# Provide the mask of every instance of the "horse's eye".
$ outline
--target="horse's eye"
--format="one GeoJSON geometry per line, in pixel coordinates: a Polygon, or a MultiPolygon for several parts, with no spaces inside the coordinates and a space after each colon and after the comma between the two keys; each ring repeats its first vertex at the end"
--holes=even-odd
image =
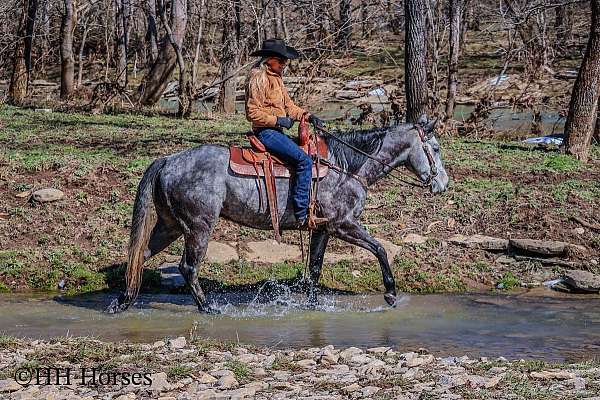
{"type": "Polygon", "coordinates": [[[432,147],[433,151],[437,153],[438,153],[440,149],[439,146],[440,145],[434,144],[432,147]]]}

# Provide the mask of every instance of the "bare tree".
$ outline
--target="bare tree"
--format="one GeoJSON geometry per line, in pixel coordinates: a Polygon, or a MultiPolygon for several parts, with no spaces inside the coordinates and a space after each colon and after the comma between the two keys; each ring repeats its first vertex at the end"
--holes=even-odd
{"type": "Polygon", "coordinates": [[[128,63],[128,41],[130,10],[130,0],[114,0],[115,9],[116,35],[117,71],[116,76],[117,76],[117,80],[121,86],[126,87],[128,80],[127,61],[128,63]]]}
{"type": "Polygon", "coordinates": [[[193,62],[192,69],[192,86],[195,87],[197,83],[197,74],[198,64],[200,56],[200,51],[203,33],[204,25],[205,0],[199,0],[200,2],[198,9],[199,19],[197,32],[196,39],[196,45],[193,62]]]}
{"type": "Polygon", "coordinates": [[[156,0],[146,0],[146,5],[147,27],[146,35],[145,39],[151,55],[148,60],[150,65],[155,62],[158,56],[158,39],[156,17],[156,0]]]}
{"type": "Polygon", "coordinates": [[[597,109],[600,90],[600,0],[590,0],[592,14],[589,39],[585,54],[572,92],[568,115],[565,126],[565,151],[586,163],[588,158],[594,123],[597,117],[597,109]]]}
{"type": "MultiPolygon", "coordinates": [[[[162,40],[158,57],[151,69],[145,77],[141,87],[140,104],[148,106],[153,105],[159,100],[167,85],[168,81],[176,66],[178,57],[174,48],[169,40],[170,35],[177,47],[181,49],[187,25],[187,0],[171,0],[170,21],[169,25],[172,33],[162,40]]],[[[164,0],[159,0],[159,9],[166,14],[164,0]]]]}
{"type": "Polygon", "coordinates": [[[223,53],[221,59],[221,67],[220,71],[221,79],[220,91],[216,107],[216,111],[227,113],[235,113],[235,97],[236,81],[231,78],[239,63],[240,37],[240,5],[239,0],[227,0],[227,9],[224,14],[223,29],[223,53]]]}
{"type": "Polygon", "coordinates": [[[13,70],[9,87],[8,99],[11,104],[21,104],[26,95],[30,77],[30,59],[27,61],[30,56],[31,46],[29,43],[29,52],[25,51],[28,46],[27,32],[29,23],[28,13],[30,12],[29,0],[23,0],[21,15],[20,13],[17,34],[17,40],[14,44],[13,63],[13,70]]]}
{"type": "Polygon", "coordinates": [[[458,82],[458,63],[460,48],[461,16],[462,16],[462,0],[449,0],[448,6],[449,6],[450,31],[449,38],[448,74],[447,95],[445,113],[446,119],[450,119],[453,117],[455,105],[458,82]]]}
{"type": "Polygon", "coordinates": [[[417,122],[420,116],[426,111],[427,99],[426,56],[426,36],[425,13],[426,7],[425,0],[405,0],[405,81],[406,103],[406,116],[407,122],[413,123],[417,122]]]}
{"type": "Polygon", "coordinates": [[[71,95],[74,89],[74,69],[73,40],[74,33],[77,22],[77,0],[64,0],[64,11],[62,16],[60,53],[61,57],[61,80],[60,97],[64,99],[71,95]]]}
{"type": "Polygon", "coordinates": [[[350,47],[351,35],[352,35],[351,0],[341,0],[339,6],[339,16],[340,20],[339,25],[339,42],[343,49],[347,49],[350,47]]]}

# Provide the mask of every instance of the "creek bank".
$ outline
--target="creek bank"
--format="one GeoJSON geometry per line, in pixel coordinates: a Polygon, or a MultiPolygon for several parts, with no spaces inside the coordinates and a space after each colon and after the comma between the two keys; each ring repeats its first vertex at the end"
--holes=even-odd
{"type": "Polygon", "coordinates": [[[2,398],[23,400],[40,398],[117,399],[122,400],[151,398],[192,399],[241,399],[245,398],[268,399],[329,399],[388,398],[410,400],[426,397],[444,399],[481,398],[513,398],[517,399],[570,398],[593,399],[600,389],[600,366],[593,361],[576,364],[550,364],[537,360],[507,360],[503,357],[492,359],[484,357],[473,359],[467,356],[437,357],[424,349],[397,349],[388,347],[360,348],[336,348],[330,347],[277,350],[203,340],[196,338],[179,338],[146,344],[110,343],[84,338],[62,338],[53,341],[25,340],[3,336],[0,345],[0,394],[2,398]],[[18,368],[46,367],[51,365],[70,369],[73,382],[54,386],[20,385],[12,378],[18,368]],[[151,381],[144,384],[112,384],[92,386],[78,385],[83,367],[96,367],[118,376],[126,372],[147,374],[151,381]]]}

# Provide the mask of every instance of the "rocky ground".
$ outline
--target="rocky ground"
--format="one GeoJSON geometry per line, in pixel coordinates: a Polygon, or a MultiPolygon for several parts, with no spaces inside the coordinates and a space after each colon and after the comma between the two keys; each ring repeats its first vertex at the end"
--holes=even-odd
{"type": "MultiPolygon", "coordinates": [[[[423,349],[412,351],[382,347],[363,349],[354,347],[339,349],[330,346],[297,350],[278,350],[180,337],[148,344],[107,343],[85,338],[63,338],[52,341],[28,341],[1,336],[0,347],[0,399],[117,399],[122,400],[148,398],[171,399],[343,399],[579,399],[598,400],[600,391],[600,364],[596,361],[581,362],[576,364],[549,364],[543,361],[535,361],[458,357],[437,357],[423,349]],[[69,382],[63,377],[59,385],[46,385],[44,373],[40,385],[35,384],[37,369],[50,366],[60,368],[64,377],[68,368],[69,382]],[[142,377],[134,384],[130,383],[135,373],[142,377]],[[103,378],[107,384],[89,385],[94,378],[99,384],[103,378]],[[91,368],[96,368],[96,377],[92,378],[91,368]],[[18,384],[15,378],[20,380],[31,384],[18,384]]],[[[55,375],[51,372],[51,382],[55,384],[55,375]]]]}

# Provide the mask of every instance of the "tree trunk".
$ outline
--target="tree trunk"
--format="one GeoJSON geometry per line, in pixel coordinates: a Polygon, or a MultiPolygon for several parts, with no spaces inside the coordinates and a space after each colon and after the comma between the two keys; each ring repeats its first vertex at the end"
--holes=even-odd
{"type": "Polygon", "coordinates": [[[198,10],[199,18],[197,34],[196,39],[196,45],[193,62],[192,69],[192,85],[195,89],[197,82],[197,71],[200,54],[200,51],[203,33],[204,23],[204,16],[205,0],[200,0],[199,8],[198,10]]]}
{"type": "Polygon", "coordinates": [[[27,89],[29,80],[29,73],[26,63],[26,34],[29,6],[29,0],[23,0],[23,4],[22,11],[20,16],[16,35],[18,39],[14,44],[15,48],[13,56],[13,69],[9,88],[8,99],[9,103],[17,105],[21,104],[27,93],[27,89]]]}
{"type": "Polygon", "coordinates": [[[149,65],[153,64],[156,60],[158,56],[158,40],[156,20],[156,0],[146,0],[147,25],[146,40],[148,48],[151,56],[149,57],[148,64],[149,65]]]}
{"type": "MultiPolygon", "coordinates": [[[[159,54],[152,68],[147,74],[142,84],[140,102],[142,105],[149,106],[153,105],[159,100],[167,85],[170,77],[177,63],[177,55],[167,36],[161,43],[159,54]]],[[[171,0],[171,19],[170,26],[174,42],[181,48],[185,34],[187,22],[187,0],[171,0]]],[[[159,0],[159,8],[164,7],[163,0],[159,0]]]]}
{"type": "Polygon", "coordinates": [[[573,88],[568,115],[565,126],[565,151],[586,163],[588,155],[593,129],[594,122],[597,117],[597,109],[600,87],[600,0],[591,0],[592,19],[588,44],[578,75],[573,88]]]}
{"type": "Polygon", "coordinates": [[[239,55],[239,35],[238,24],[239,0],[228,0],[228,8],[224,15],[223,28],[223,53],[221,59],[221,67],[220,78],[222,81],[216,107],[216,111],[226,113],[235,113],[235,95],[236,83],[232,76],[238,65],[239,55]]]}
{"type": "Polygon", "coordinates": [[[416,123],[421,115],[426,112],[427,98],[426,61],[426,40],[425,36],[426,28],[425,20],[426,0],[405,0],[405,80],[406,102],[406,118],[408,123],[416,123]]]}
{"type": "Polygon", "coordinates": [[[76,0],[64,0],[64,12],[62,17],[60,53],[61,57],[61,82],[60,95],[61,99],[65,99],[72,94],[74,87],[74,67],[73,42],[73,38],[77,20],[77,7],[76,0]]]}
{"type": "Polygon", "coordinates": [[[597,106],[597,114],[594,133],[594,138],[595,144],[600,146],[600,99],[597,101],[599,102],[597,106]]]}
{"type": "Polygon", "coordinates": [[[38,7],[38,0],[28,0],[27,18],[26,25],[25,48],[25,61],[28,79],[31,75],[32,65],[32,55],[33,43],[35,31],[35,25],[38,7]]]}
{"type": "Polygon", "coordinates": [[[78,54],[78,70],[77,85],[78,89],[82,84],[83,70],[84,65],[83,60],[83,56],[86,42],[89,29],[89,21],[90,17],[87,17],[83,22],[83,32],[78,54]]]}
{"type": "Polygon", "coordinates": [[[116,71],[117,81],[121,87],[126,87],[128,80],[127,62],[128,60],[128,39],[129,21],[130,9],[129,0],[115,0],[116,38],[116,44],[117,62],[116,71]]]}
{"type": "Polygon", "coordinates": [[[348,49],[351,44],[352,27],[351,12],[351,0],[340,0],[339,11],[340,24],[339,29],[339,41],[343,49],[348,49]]]}
{"type": "Polygon", "coordinates": [[[447,97],[445,113],[447,119],[453,118],[458,82],[458,63],[460,48],[461,16],[462,14],[461,0],[449,0],[449,17],[450,21],[449,44],[448,77],[447,97]]]}

